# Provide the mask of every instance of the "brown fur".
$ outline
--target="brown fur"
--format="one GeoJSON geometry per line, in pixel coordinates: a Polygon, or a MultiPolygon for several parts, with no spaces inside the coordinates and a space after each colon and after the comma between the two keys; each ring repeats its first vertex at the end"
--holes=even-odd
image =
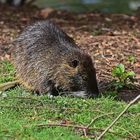
{"type": "Polygon", "coordinates": [[[38,22],[26,28],[24,32],[18,37],[14,43],[14,48],[13,61],[16,68],[17,77],[25,87],[32,90],[40,93],[41,94],[49,93],[57,96],[59,92],[63,91],[76,92],[77,95],[79,91],[84,91],[85,96],[91,96],[98,95],[98,90],[96,78],[96,72],[91,59],[89,55],[84,53],[83,51],[79,49],[75,43],[72,38],[71,38],[55,25],[49,21],[41,21],[43,22],[38,22]]]}

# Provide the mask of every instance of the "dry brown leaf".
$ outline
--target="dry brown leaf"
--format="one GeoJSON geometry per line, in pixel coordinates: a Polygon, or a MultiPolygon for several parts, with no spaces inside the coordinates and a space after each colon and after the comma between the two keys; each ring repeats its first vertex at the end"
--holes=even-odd
{"type": "Polygon", "coordinates": [[[51,13],[55,10],[51,8],[44,8],[46,9],[42,9],[40,12],[40,16],[44,18],[47,18],[49,15],[51,13]]]}

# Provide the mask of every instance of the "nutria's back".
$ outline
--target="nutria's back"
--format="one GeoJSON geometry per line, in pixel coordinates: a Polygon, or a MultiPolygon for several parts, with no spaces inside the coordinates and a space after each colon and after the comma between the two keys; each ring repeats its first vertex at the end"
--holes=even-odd
{"type": "Polygon", "coordinates": [[[60,94],[58,93],[62,91],[66,91],[82,96],[92,96],[98,94],[98,90],[96,78],[96,73],[90,56],[86,54],[78,48],[72,38],[71,38],[58,27],[49,21],[42,21],[34,24],[26,28],[24,32],[15,40],[14,44],[15,49],[13,59],[16,69],[17,76],[21,83],[26,87],[42,94],[49,93],[55,95],[60,94]]]}

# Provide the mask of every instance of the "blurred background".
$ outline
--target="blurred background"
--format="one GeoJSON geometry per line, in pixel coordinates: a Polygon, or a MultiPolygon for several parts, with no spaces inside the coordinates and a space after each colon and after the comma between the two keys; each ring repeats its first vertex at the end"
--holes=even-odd
{"type": "Polygon", "coordinates": [[[138,11],[139,11],[140,4],[140,0],[0,0],[0,3],[8,3],[11,5],[16,6],[20,6],[28,2],[33,4],[41,8],[45,8],[50,7],[54,9],[59,9],[76,12],[96,12],[113,13],[121,13],[132,14],[138,11]]]}
{"type": "Polygon", "coordinates": [[[88,12],[95,11],[99,12],[116,13],[125,13],[130,14],[135,12],[139,10],[140,4],[140,0],[36,0],[35,3],[37,6],[42,7],[50,7],[58,9],[69,10],[67,11],[82,12],[88,12]]]}

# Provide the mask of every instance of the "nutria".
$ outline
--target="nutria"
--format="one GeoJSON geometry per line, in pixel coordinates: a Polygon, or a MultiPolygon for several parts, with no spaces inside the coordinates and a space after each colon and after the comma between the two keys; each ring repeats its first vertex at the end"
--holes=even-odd
{"type": "Polygon", "coordinates": [[[62,92],[72,96],[89,97],[94,97],[99,94],[96,77],[96,73],[91,57],[87,54],[82,51],[76,44],[73,39],[66,34],[62,30],[49,20],[38,22],[32,25],[28,26],[19,36],[14,42],[14,49],[13,60],[16,70],[17,77],[21,83],[27,88],[40,94],[58,95],[62,92]]]}

